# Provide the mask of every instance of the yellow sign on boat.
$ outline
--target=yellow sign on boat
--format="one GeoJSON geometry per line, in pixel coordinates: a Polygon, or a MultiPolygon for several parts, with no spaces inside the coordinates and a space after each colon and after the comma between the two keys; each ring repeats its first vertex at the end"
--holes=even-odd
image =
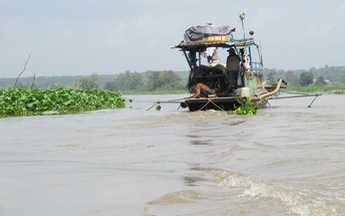
{"type": "Polygon", "coordinates": [[[209,36],[202,39],[204,41],[229,41],[229,35],[218,35],[214,36],[209,36]]]}

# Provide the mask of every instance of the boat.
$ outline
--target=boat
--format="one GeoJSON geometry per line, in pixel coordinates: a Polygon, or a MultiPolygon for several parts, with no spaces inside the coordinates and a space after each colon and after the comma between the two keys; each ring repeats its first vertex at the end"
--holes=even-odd
{"type": "Polygon", "coordinates": [[[243,37],[239,38],[234,38],[233,34],[236,29],[228,25],[215,25],[208,23],[205,25],[192,26],[185,31],[183,40],[171,48],[178,49],[183,53],[190,69],[187,84],[192,94],[193,91],[192,86],[198,83],[206,86],[213,91],[205,94],[180,99],[164,101],[158,101],[146,110],[149,110],[156,106],[160,109],[159,103],[179,103],[181,108],[187,108],[191,111],[209,110],[209,109],[225,111],[230,111],[235,110],[244,104],[250,103],[259,107],[270,106],[268,101],[272,99],[277,100],[304,97],[315,97],[308,107],[310,108],[317,97],[323,95],[318,93],[312,94],[306,94],[280,95],[280,90],[287,87],[287,83],[283,79],[279,79],[276,84],[268,84],[264,79],[264,71],[261,47],[254,39],[254,31],[249,31],[248,37],[245,32],[244,25],[245,14],[243,12],[239,14],[242,24],[243,37]],[[219,51],[227,52],[226,61],[222,63],[219,58],[219,51]],[[218,54],[212,56],[209,54],[213,52],[218,54]]]}
{"type": "Polygon", "coordinates": [[[269,98],[279,93],[280,89],[286,87],[286,83],[281,78],[275,85],[266,85],[263,75],[263,59],[260,45],[256,43],[253,36],[255,32],[249,31],[248,37],[245,33],[244,28],[244,22],[245,14],[240,12],[240,18],[242,23],[243,37],[236,39],[233,35],[236,29],[228,25],[214,25],[210,23],[203,25],[193,26],[187,29],[184,34],[184,38],[179,44],[172,47],[181,51],[184,55],[189,66],[190,71],[187,85],[190,86],[196,83],[203,83],[215,91],[204,96],[193,98],[187,98],[180,102],[181,108],[187,108],[191,111],[206,110],[211,109],[228,111],[236,109],[240,104],[240,100],[245,100],[258,105],[264,106],[269,98]],[[228,52],[226,61],[219,60],[220,52],[228,52]],[[213,53],[217,52],[218,56],[209,56],[209,50],[213,49],[213,53]]]}

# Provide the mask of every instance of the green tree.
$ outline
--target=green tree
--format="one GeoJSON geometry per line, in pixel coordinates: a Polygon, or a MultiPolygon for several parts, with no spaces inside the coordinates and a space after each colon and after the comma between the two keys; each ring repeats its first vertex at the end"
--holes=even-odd
{"type": "Polygon", "coordinates": [[[105,83],[104,86],[105,89],[111,89],[117,91],[140,90],[143,86],[145,81],[143,75],[137,72],[132,72],[126,71],[125,73],[121,73],[113,80],[105,83]]]}
{"type": "Polygon", "coordinates": [[[320,86],[320,87],[328,85],[327,84],[327,83],[323,77],[321,76],[319,76],[315,82],[314,86],[315,85],[316,86],[320,86]]]}
{"type": "Polygon", "coordinates": [[[114,80],[108,81],[103,84],[103,88],[106,90],[112,90],[116,91],[115,88],[116,90],[116,85],[115,78],[114,80]]]}
{"type": "Polygon", "coordinates": [[[63,86],[59,83],[52,83],[50,88],[55,89],[63,88],[61,87],[63,86]]]}
{"type": "Polygon", "coordinates": [[[340,79],[341,83],[344,84],[345,84],[345,74],[343,74],[340,79]]]}
{"type": "Polygon", "coordinates": [[[151,91],[156,89],[160,87],[162,84],[160,80],[159,72],[153,72],[153,73],[149,75],[147,79],[148,79],[146,85],[146,89],[150,90],[151,91]]]}
{"type": "Polygon", "coordinates": [[[285,76],[284,80],[288,83],[294,84],[298,84],[298,77],[294,71],[290,70],[285,72],[285,76]]]}
{"type": "Polygon", "coordinates": [[[173,87],[174,86],[178,86],[178,83],[181,82],[181,79],[176,72],[172,71],[168,70],[170,71],[164,71],[154,72],[148,76],[147,89],[152,91],[163,88],[166,89],[168,89],[165,87],[169,86],[173,87]]]}
{"type": "Polygon", "coordinates": [[[164,84],[165,85],[172,83],[180,82],[181,80],[181,79],[176,72],[169,70],[170,71],[166,71],[162,72],[162,76],[164,84]]]}
{"type": "Polygon", "coordinates": [[[299,81],[301,86],[307,86],[313,83],[313,76],[311,72],[302,72],[300,75],[300,81],[299,81]]]}
{"type": "Polygon", "coordinates": [[[16,88],[21,89],[26,89],[30,88],[29,85],[27,85],[21,82],[19,82],[16,84],[16,88]]]}
{"type": "Polygon", "coordinates": [[[276,79],[276,77],[275,79],[276,73],[274,72],[270,72],[267,77],[267,80],[269,84],[274,84],[276,79]]]}
{"type": "Polygon", "coordinates": [[[91,90],[92,89],[98,89],[100,85],[99,80],[99,75],[95,72],[90,75],[90,76],[82,78],[79,80],[79,84],[80,88],[85,89],[91,90]]]}

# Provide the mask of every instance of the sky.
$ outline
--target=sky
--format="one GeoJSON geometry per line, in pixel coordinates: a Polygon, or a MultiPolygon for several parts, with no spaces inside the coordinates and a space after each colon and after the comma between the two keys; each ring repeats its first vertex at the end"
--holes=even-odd
{"type": "Polygon", "coordinates": [[[261,44],[264,63],[264,67],[272,69],[294,70],[316,68],[327,66],[345,66],[344,54],[345,42],[345,2],[341,0],[291,0],[287,1],[267,0],[254,1],[202,0],[67,0],[0,0],[0,77],[16,77],[21,72],[30,53],[32,53],[22,76],[50,76],[102,74],[118,74],[126,71],[139,72],[164,70],[185,71],[189,69],[183,54],[177,49],[170,48],[180,42],[186,29],[192,26],[210,23],[217,25],[229,25],[236,28],[235,38],[243,37],[241,21],[239,17],[240,12],[244,12],[246,16],[244,23],[246,35],[251,29],[255,32],[254,36],[256,41],[261,44]]]}

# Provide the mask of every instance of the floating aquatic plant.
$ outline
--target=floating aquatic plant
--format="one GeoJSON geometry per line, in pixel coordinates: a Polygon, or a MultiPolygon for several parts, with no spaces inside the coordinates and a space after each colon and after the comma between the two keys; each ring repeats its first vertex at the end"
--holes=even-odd
{"type": "Polygon", "coordinates": [[[229,111],[228,114],[246,115],[252,116],[250,115],[256,115],[256,113],[259,108],[259,107],[251,103],[251,102],[250,98],[245,99],[239,98],[237,101],[239,105],[238,108],[236,105],[235,107],[236,109],[232,111],[229,111]]]}
{"type": "Polygon", "coordinates": [[[94,110],[114,108],[121,108],[125,107],[125,101],[120,94],[112,91],[91,90],[73,89],[19,89],[5,88],[0,90],[0,117],[39,115],[51,111],[55,113],[74,113],[94,110]]]}
{"type": "Polygon", "coordinates": [[[161,110],[161,106],[159,102],[157,102],[156,109],[156,110],[160,111],[161,110]]]}

